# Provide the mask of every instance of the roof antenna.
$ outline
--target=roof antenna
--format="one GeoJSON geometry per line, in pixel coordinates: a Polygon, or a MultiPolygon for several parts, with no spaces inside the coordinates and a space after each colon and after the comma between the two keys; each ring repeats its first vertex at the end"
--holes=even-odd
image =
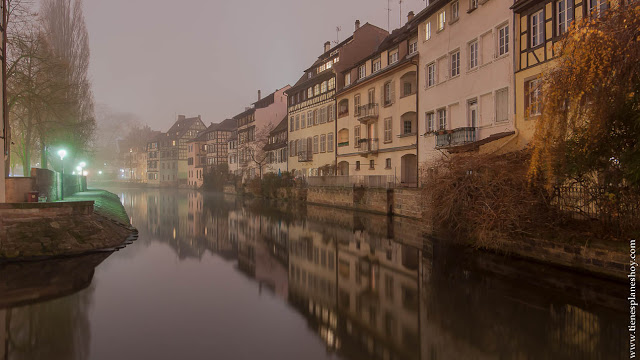
{"type": "Polygon", "coordinates": [[[336,29],[336,45],[339,44],[339,32],[341,31],[341,27],[339,26],[337,26],[336,29]]]}
{"type": "Polygon", "coordinates": [[[388,32],[390,32],[390,15],[391,11],[390,4],[390,0],[388,0],[388,4],[386,9],[388,13],[388,32]]]}
{"type": "Polygon", "coordinates": [[[399,0],[399,4],[400,8],[399,17],[400,20],[399,27],[402,27],[402,4],[403,0],[399,0]]]}

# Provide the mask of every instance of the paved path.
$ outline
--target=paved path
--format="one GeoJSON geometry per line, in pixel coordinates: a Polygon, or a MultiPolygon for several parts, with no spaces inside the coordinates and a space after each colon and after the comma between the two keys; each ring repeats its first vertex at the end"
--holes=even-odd
{"type": "Polygon", "coordinates": [[[95,212],[112,220],[117,221],[128,226],[130,226],[129,218],[121,202],[120,198],[116,195],[107,191],[98,189],[89,189],[88,191],[76,193],[73,195],[65,198],[65,201],[87,201],[94,200],[94,208],[95,212]]]}

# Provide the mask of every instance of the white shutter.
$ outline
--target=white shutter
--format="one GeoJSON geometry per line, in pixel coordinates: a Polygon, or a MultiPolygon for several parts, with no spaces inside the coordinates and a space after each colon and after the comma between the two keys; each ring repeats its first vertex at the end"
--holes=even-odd
{"type": "Polygon", "coordinates": [[[391,81],[390,88],[391,86],[391,90],[390,103],[394,103],[395,101],[395,81],[391,81]]]}

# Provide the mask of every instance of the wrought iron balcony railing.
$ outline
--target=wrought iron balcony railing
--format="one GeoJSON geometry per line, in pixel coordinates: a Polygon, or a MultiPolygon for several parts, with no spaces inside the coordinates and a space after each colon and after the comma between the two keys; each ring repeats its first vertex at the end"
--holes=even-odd
{"type": "Polygon", "coordinates": [[[443,148],[462,145],[474,142],[476,141],[476,127],[462,127],[451,130],[445,131],[439,131],[436,135],[436,148],[443,148]]]}
{"type": "Polygon", "coordinates": [[[304,151],[300,151],[298,155],[298,161],[301,162],[308,162],[313,160],[313,152],[311,151],[306,150],[304,151]]]}
{"type": "Polygon", "coordinates": [[[365,121],[373,119],[377,119],[379,114],[379,107],[377,103],[369,103],[371,104],[366,104],[359,107],[358,108],[356,112],[356,118],[360,121],[365,121]]]}
{"type": "Polygon", "coordinates": [[[358,151],[361,154],[368,154],[378,152],[379,148],[379,141],[376,137],[371,139],[360,139],[358,151]]]}

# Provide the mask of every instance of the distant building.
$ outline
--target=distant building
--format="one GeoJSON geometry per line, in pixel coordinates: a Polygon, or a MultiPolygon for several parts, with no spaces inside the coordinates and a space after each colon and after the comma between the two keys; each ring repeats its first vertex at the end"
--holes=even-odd
{"type": "Polygon", "coordinates": [[[291,87],[288,85],[261,99],[260,90],[258,93],[258,101],[241,113],[233,117],[237,120],[238,134],[238,169],[244,180],[259,177],[266,168],[266,155],[263,149],[267,143],[269,132],[279,124],[282,118],[287,112],[287,98],[284,92],[291,87]]]}
{"type": "Polygon", "coordinates": [[[159,144],[162,139],[166,136],[164,133],[160,133],[151,139],[147,144],[147,183],[157,185],[159,184],[159,144]]]}
{"type": "Polygon", "coordinates": [[[191,118],[187,118],[183,115],[179,115],[178,119],[159,141],[159,165],[158,178],[160,185],[171,185],[175,186],[182,185],[187,185],[188,177],[188,170],[187,157],[188,153],[187,142],[197,136],[199,132],[206,129],[206,127],[199,116],[191,118]]]}
{"type": "Polygon", "coordinates": [[[240,169],[238,159],[238,151],[237,147],[238,143],[238,137],[237,130],[233,130],[227,142],[228,150],[228,164],[230,173],[235,175],[239,175],[240,169]]]}
{"type": "Polygon", "coordinates": [[[204,173],[212,166],[228,163],[228,140],[231,136],[232,132],[236,130],[236,120],[232,119],[227,119],[220,123],[213,123],[205,130],[199,133],[197,137],[188,142],[188,157],[187,161],[188,167],[188,180],[187,184],[191,187],[199,188],[203,185],[204,177],[204,173]]]}
{"type": "Polygon", "coordinates": [[[405,25],[386,37],[377,49],[362,60],[341,72],[340,76],[345,79],[343,87],[338,89],[337,102],[338,109],[337,130],[337,171],[339,175],[385,175],[396,182],[411,185],[417,185],[417,110],[418,24],[411,12],[405,25]]]}
{"type": "MultiPolygon", "coordinates": [[[[207,151],[206,138],[207,135],[206,130],[200,133],[197,137],[191,140],[187,143],[188,153],[187,163],[188,165],[188,177],[187,186],[195,188],[199,188],[203,185],[207,151]]],[[[213,124],[210,126],[217,125],[218,124],[213,124]]]]}
{"type": "Polygon", "coordinates": [[[336,104],[335,100],[336,88],[341,88],[344,78],[335,76],[343,69],[348,68],[373,52],[388,34],[389,32],[367,23],[360,28],[360,22],[356,21],[354,34],[331,49],[329,42],[325,42],[323,52],[313,64],[304,73],[295,85],[287,90],[288,102],[288,135],[289,147],[288,170],[301,177],[320,175],[329,175],[334,173],[333,168],[335,164],[336,104]]]}
{"type": "Polygon", "coordinates": [[[287,117],[285,116],[279,124],[270,132],[267,145],[265,145],[264,149],[267,153],[268,157],[266,172],[280,174],[287,171],[287,132],[287,117]]]}

